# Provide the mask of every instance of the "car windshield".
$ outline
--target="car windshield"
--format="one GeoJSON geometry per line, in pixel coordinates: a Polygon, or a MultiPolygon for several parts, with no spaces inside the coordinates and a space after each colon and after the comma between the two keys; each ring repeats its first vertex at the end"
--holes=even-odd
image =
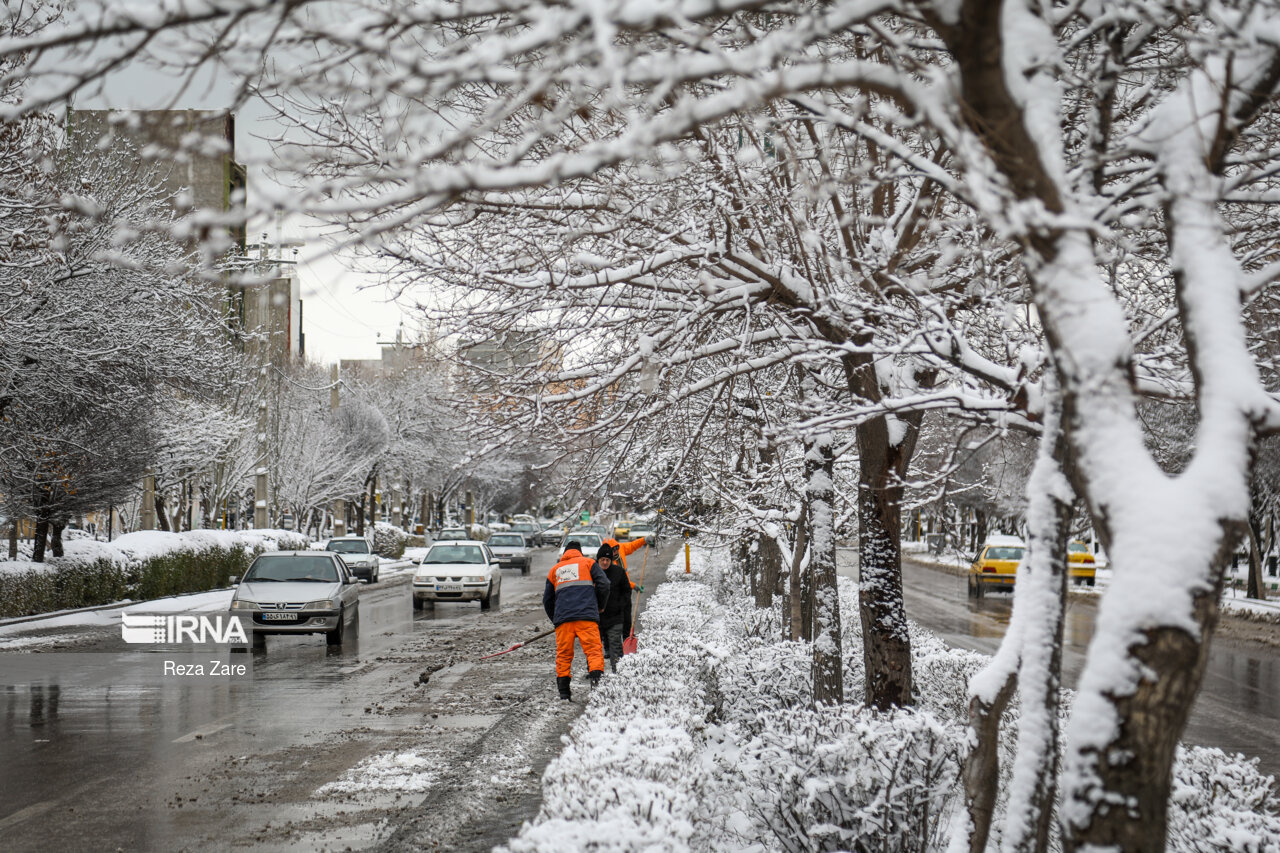
{"type": "Polygon", "coordinates": [[[367,542],[362,540],[332,540],[327,543],[326,550],[328,551],[349,554],[366,554],[371,551],[367,542]]]}
{"type": "Polygon", "coordinates": [[[652,525],[637,524],[631,526],[630,531],[633,534],[643,534],[652,532],[653,528],[652,525]]]}
{"type": "Polygon", "coordinates": [[[566,538],[565,543],[566,548],[569,541],[577,541],[580,545],[582,554],[593,553],[600,548],[603,542],[602,538],[596,534],[589,534],[575,533],[566,538]]]}
{"type": "Polygon", "coordinates": [[[522,536],[518,535],[504,534],[496,534],[489,539],[490,546],[515,546],[520,547],[525,544],[522,536]]]}
{"type": "Polygon", "coordinates": [[[1015,561],[1023,558],[1024,549],[1019,547],[990,547],[985,554],[986,559],[994,560],[1015,561]]]}
{"type": "Polygon", "coordinates": [[[463,539],[468,537],[464,530],[457,528],[447,528],[442,530],[440,536],[442,538],[463,539]]]}
{"type": "Polygon", "coordinates": [[[1072,552],[1083,553],[1088,553],[1088,546],[1083,543],[1070,543],[1068,546],[1068,550],[1072,552]]]}
{"type": "Polygon", "coordinates": [[[531,523],[515,523],[512,529],[517,532],[526,533],[537,532],[537,526],[531,523]]]}
{"type": "Polygon", "coordinates": [[[243,582],[271,582],[300,581],[334,583],[339,582],[339,572],[331,557],[319,555],[263,555],[256,559],[244,577],[243,582]]]}
{"type": "Polygon", "coordinates": [[[485,562],[482,551],[478,546],[470,545],[433,546],[424,559],[422,564],[445,564],[458,563],[481,564],[485,562]]]}

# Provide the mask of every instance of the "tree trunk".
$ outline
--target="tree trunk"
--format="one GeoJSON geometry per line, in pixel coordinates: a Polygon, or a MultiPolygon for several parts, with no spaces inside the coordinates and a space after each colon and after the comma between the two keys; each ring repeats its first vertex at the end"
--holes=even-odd
{"type": "Polygon", "coordinates": [[[9,535],[9,560],[16,560],[18,556],[18,532],[19,518],[10,518],[9,535]]]}
{"type": "Polygon", "coordinates": [[[1145,630],[1127,652],[1142,665],[1144,674],[1131,695],[1106,695],[1120,724],[1117,731],[1097,750],[1086,751],[1084,766],[1068,768],[1073,773],[1090,773],[1098,781],[1092,786],[1064,792],[1064,797],[1084,794],[1127,804],[1127,808],[1101,808],[1075,800],[1071,808],[1083,819],[1064,824],[1063,849],[1066,853],[1109,848],[1136,853],[1164,853],[1174,757],[1193,702],[1203,678],[1208,652],[1208,639],[1217,620],[1221,581],[1235,546],[1246,533],[1246,525],[1226,522],[1220,547],[1211,564],[1211,575],[1218,580],[1213,588],[1194,597],[1193,615],[1199,630],[1193,635],[1182,627],[1160,626],[1145,630]]]}
{"type": "Polygon", "coordinates": [[[842,672],[843,658],[836,562],[834,487],[834,456],[831,434],[825,434],[805,443],[807,525],[810,532],[810,559],[807,573],[810,577],[813,695],[814,707],[826,704],[842,704],[844,700],[842,672]]]}
{"type": "Polygon", "coordinates": [[[867,706],[880,710],[913,704],[911,650],[904,605],[900,557],[900,506],[902,488],[893,470],[894,452],[889,446],[883,417],[878,428],[867,424],[858,427],[860,454],[860,476],[858,496],[859,538],[859,603],[863,634],[867,706]]]}
{"type": "Polygon", "coordinates": [[[356,534],[360,536],[365,536],[365,501],[367,496],[362,492],[356,506],[357,510],[356,517],[356,534]]]}
{"type": "Polygon", "coordinates": [[[50,546],[53,557],[64,557],[63,541],[62,536],[67,524],[65,520],[51,521],[50,532],[50,546]]]}
{"type": "Polygon", "coordinates": [[[783,620],[784,624],[784,636],[789,640],[794,641],[804,638],[802,607],[803,587],[802,580],[805,552],[808,546],[807,529],[802,511],[801,518],[796,525],[796,536],[784,596],[783,620]]]}
{"type": "Polygon", "coordinates": [[[370,474],[367,482],[368,488],[368,504],[369,522],[371,526],[375,526],[378,520],[377,493],[377,467],[370,474]]]}
{"type": "Polygon", "coordinates": [[[1246,597],[1252,599],[1265,599],[1265,588],[1263,578],[1263,568],[1265,553],[1262,543],[1260,519],[1251,512],[1248,525],[1249,557],[1249,567],[1247,583],[1246,597]]]}
{"type": "Polygon", "coordinates": [[[760,570],[760,575],[755,592],[755,602],[757,607],[766,608],[772,607],[773,599],[782,575],[782,553],[780,545],[774,535],[766,535],[761,537],[760,542],[762,553],[759,560],[760,570]]]}
{"type": "Polygon", "coordinates": [[[974,695],[969,702],[969,724],[972,747],[966,756],[962,772],[970,822],[969,853],[985,853],[999,788],[999,758],[998,737],[1000,720],[1011,699],[1016,683],[1016,671],[1009,669],[1003,682],[989,701],[974,695]]]}
{"type": "Polygon", "coordinates": [[[154,503],[157,528],[163,531],[170,531],[170,525],[165,506],[163,493],[158,489],[154,492],[154,503]]]}
{"type": "Polygon", "coordinates": [[[1067,589],[1067,544],[1074,507],[1074,495],[1063,468],[1070,464],[1068,444],[1061,420],[1061,405],[1055,373],[1046,370],[1043,386],[1047,403],[1039,451],[1027,487],[1029,499],[1027,514],[1028,544],[1024,563],[1018,571],[1012,620],[1021,623],[1009,632],[1016,635],[1020,659],[1018,673],[1020,705],[1016,758],[1010,784],[1001,849],[1013,853],[1046,853],[1048,846],[1056,792],[1063,627],[1067,589]]]}
{"type": "Polygon", "coordinates": [[[38,563],[43,563],[45,559],[46,546],[49,529],[49,520],[40,518],[36,520],[33,547],[33,552],[32,561],[38,563]]]}

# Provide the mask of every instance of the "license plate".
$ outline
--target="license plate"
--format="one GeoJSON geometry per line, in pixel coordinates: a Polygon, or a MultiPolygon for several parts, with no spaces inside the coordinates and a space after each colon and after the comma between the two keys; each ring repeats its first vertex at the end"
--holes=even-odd
{"type": "Polygon", "coordinates": [[[298,617],[295,613],[267,612],[262,614],[263,621],[297,621],[298,617]]]}
{"type": "Polygon", "coordinates": [[[441,592],[462,592],[464,589],[463,584],[459,583],[438,583],[436,586],[436,591],[441,592]]]}

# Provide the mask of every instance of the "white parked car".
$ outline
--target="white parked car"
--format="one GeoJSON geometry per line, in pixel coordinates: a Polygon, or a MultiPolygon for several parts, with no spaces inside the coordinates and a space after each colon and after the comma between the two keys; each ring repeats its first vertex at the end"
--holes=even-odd
{"type": "Polygon", "coordinates": [[[498,559],[484,542],[476,540],[439,542],[431,546],[415,573],[412,584],[413,609],[422,609],[427,602],[464,601],[479,601],[482,610],[488,610],[500,595],[502,577],[498,559]]]}
{"type": "Polygon", "coordinates": [[[325,547],[326,551],[337,553],[353,574],[371,584],[378,583],[380,559],[373,551],[372,545],[366,538],[356,535],[330,539],[325,547]]]}
{"type": "Polygon", "coordinates": [[[329,645],[342,645],[349,625],[353,629],[358,625],[359,583],[336,553],[302,552],[272,552],[258,556],[242,578],[238,579],[230,608],[234,614],[249,617],[254,646],[262,645],[266,634],[324,633],[329,645]]]}
{"type": "Polygon", "coordinates": [[[435,537],[435,542],[454,541],[469,540],[472,538],[464,527],[445,527],[440,531],[439,535],[435,537]]]}

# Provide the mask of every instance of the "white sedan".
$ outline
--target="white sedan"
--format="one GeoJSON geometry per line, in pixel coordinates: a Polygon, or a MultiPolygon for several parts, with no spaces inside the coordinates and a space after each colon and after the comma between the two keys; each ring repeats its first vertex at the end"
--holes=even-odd
{"type": "Polygon", "coordinates": [[[439,542],[429,549],[415,573],[412,584],[413,609],[422,609],[427,602],[448,601],[479,601],[482,610],[489,610],[493,602],[499,599],[502,580],[499,561],[486,544],[476,540],[439,542]]]}

